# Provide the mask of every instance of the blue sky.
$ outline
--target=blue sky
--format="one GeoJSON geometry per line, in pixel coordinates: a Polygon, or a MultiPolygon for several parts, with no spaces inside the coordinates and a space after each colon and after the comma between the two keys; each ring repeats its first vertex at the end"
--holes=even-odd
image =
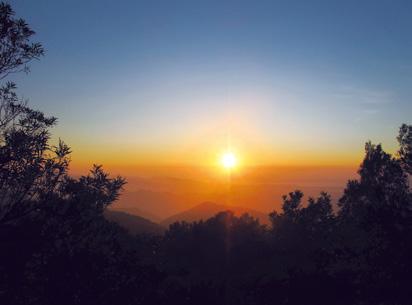
{"type": "Polygon", "coordinates": [[[369,139],[383,143],[390,151],[394,149],[397,130],[401,123],[412,123],[412,2],[406,1],[45,1],[19,0],[11,2],[18,16],[22,16],[37,32],[36,39],[44,44],[47,55],[33,65],[30,75],[16,75],[12,77],[19,86],[19,92],[30,100],[30,105],[58,117],[60,123],[55,132],[72,145],[78,157],[104,148],[110,152],[100,161],[112,160],[117,152],[112,147],[136,156],[136,160],[146,160],[143,155],[156,151],[160,157],[179,162],[201,162],[206,141],[210,150],[217,150],[228,132],[241,152],[254,147],[249,154],[267,163],[300,161],[304,152],[308,163],[315,162],[316,156],[329,156],[331,164],[347,160],[354,163],[362,152],[364,142],[369,139]]]}

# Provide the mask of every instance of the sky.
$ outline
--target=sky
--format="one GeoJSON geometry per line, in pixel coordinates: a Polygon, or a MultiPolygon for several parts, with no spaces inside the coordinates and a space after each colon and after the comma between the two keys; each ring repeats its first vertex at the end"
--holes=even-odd
{"type": "Polygon", "coordinates": [[[23,17],[37,33],[36,38],[46,48],[46,56],[31,65],[31,73],[11,76],[19,87],[19,93],[29,100],[30,105],[58,118],[60,123],[53,131],[54,137],[60,137],[73,148],[73,167],[82,168],[97,162],[120,168],[147,165],[213,165],[220,153],[230,146],[243,165],[316,166],[351,166],[360,164],[365,141],[381,142],[388,152],[396,151],[396,134],[401,123],[411,123],[412,105],[412,1],[394,1],[188,1],[76,1],[15,0],[11,2],[18,16],[23,17]]]}

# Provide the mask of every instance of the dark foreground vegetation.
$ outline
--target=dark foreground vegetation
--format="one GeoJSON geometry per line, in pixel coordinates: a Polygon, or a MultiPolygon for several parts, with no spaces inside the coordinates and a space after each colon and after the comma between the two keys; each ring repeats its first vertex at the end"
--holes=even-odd
{"type": "MultiPolygon", "coordinates": [[[[223,212],[208,220],[194,223],[175,223],[161,236],[133,236],[103,216],[107,207],[115,202],[125,182],[121,177],[111,178],[97,165],[89,175],[75,179],[67,174],[70,150],[62,141],[53,146],[50,142],[49,130],[57,120],[31,109],[16,96],[14,83],[4,83],[0,90],[0,304],[37,304],[41,305],[108,304],[299,304],[303,305],[338,304],[411,304],[412,264],[412,196],[408,181],[412,170],[412,126],[403,125],[398,136],[400,147],[396,157],[386,154],[379,145],[366,144],[365,158],[360,166],[358,180],[349,181],[336,208],[332,208],[330,197],[325,192],[303,204],[301,192],[295,191],[284,197],[281,211],[270,214],[271,226],[264,226],[248,215],[236,217],[230,212],[223,212]]],[[[42,45],[29,42],[34,33],[23,21],[15,18],[9,5],[1,4],[0,9],[0,76],[2,80],[11,73],[26,70],[25,64],[43,55],[42,45]]]]}

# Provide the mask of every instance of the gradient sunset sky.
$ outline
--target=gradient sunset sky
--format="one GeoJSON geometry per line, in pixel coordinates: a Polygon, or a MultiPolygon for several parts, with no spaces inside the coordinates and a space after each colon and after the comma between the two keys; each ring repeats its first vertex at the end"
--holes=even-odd
{"type": "Polygon", "coordinates": [[[309,165],[358,165],[362,157],[364,141],[382,142],[386,150],[393,152],[396,148],[396,134],[401,123],[411,123],[412,103],[412,1],[115,1],[66,1],[20,0],[11,2],[18,16],[22,16],[37,33],[36,38],[46,48],[46,56],[32,65],[32,72],[27,75],[14,75],[10,78],[17,82],[21,95],[30,99],[30,105],[59,118],[59,126],[52,132],[63,139],[73,148],[73,166],[89,165],[95,162],[109,165],[170,164],[212,165],[229,143],[244,164],[309,165]]]}

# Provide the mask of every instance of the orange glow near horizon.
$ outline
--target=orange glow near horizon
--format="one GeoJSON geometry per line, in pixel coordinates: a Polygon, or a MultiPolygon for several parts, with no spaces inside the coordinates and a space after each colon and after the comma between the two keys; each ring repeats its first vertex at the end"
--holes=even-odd
{"type": "MultiPolygon", "coordinates": [[[[321,133],[312,134],[302,133],[300,129],[292,128],[287,130],[277,125],[271,130],[261,124],[260,116],[264,97],[250,95],[247,99],[240,96],[230,97],[237,102],[236,107],[229,106],[222,110],[222,114],[211,117],[205,116],[197,116],[190,119],[184,127],[171,125],[168,132],[160,132],[161,124],[143,131],[131,123],[127,130],[115,129],[96,135],[93,131],[83,130],[77,133],[66,133],[56,132],[56,144],[58,135],[73,149],[71,168],[77,172],[86,172],[93,163],[101,164],[115,173],[131,175],[139,175],[138,169],[144,167],[201,167],[208,168],[210,172],[218,175],[222,175],[222,170],[226,172],[230,167],[222,164],[222,155],[229,150],[236,158],[236,166],[231,169],[239,174],[248,168],[277,166],[284,167],[315,167],[342,166],[357,167],[363,158],[364,150],[364,139],[359,136],[353,139],[348,143],[337,138],[330,138],[321,133]]],[[[394,149],[386,146],[385,149],[389,152],[394,149]]],[[[222,105],[225,105],[225,100],[221,99],[222,105]]]]}
{"type": "Polygon", "coordinates": [[[199,147],[189,147],[181,150],[165,149],[140,149],[124,145],[123,147],[118,148],[95,146],[97,147],[88,147],[77,145],[73,145],[72,162],[70,167],[76,171],[86,171],[90,168],[92,164],[102,164],[105,168],[109,168],[116,172],[132,174],[139,168],[152,167],[199,167],[210,168],[213,172],[215,167],[223,169],[228,169],[231,165],[227,166],[223,163],[236,163],[234,169],[240,166],[244,169],[254,167],[319,167],[357,167],[362,160],[363,155],[363,151],[362,147],[357,150],[342,152],[328,150],[319,152],[307,150],[303,152],[289,148],[281,149],[281,147],[274,149],[268,148],[266,151],[260,147],[255,147],[248,149],[247,143],[236,146],[240,147],[236,151],[230,150],[236,160],[231,160],[233,157],[224,155],[228,151],[222,151],[217,147],[219,143],[211,143],[208,148],[202,145],[199,147]],[[238,151],[242,151],[241,159],[238,151]]]}

